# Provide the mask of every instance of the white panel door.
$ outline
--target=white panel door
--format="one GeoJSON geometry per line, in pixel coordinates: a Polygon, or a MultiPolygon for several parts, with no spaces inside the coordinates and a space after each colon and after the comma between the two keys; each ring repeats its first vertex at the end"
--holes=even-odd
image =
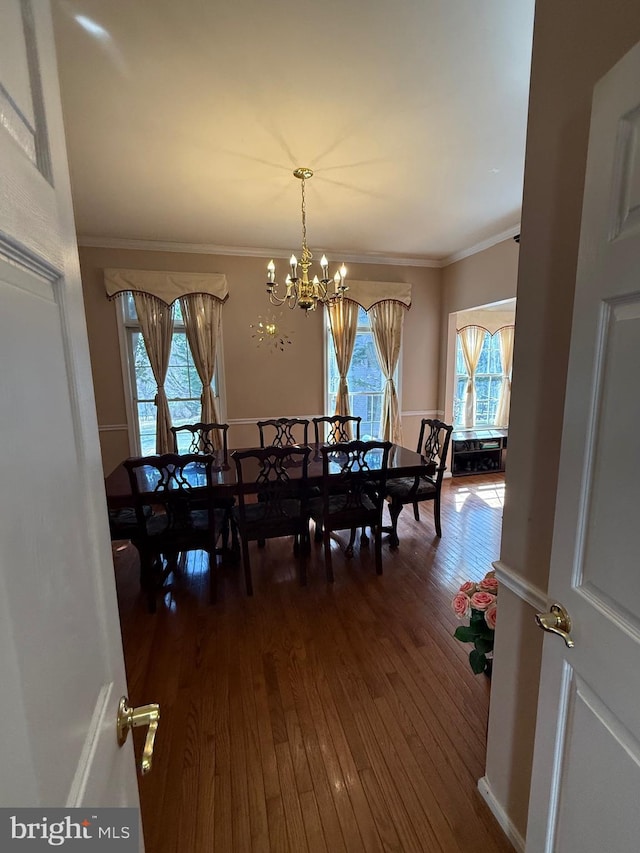
{"type": "Polygon", "coordinates": [[[637,853],[640,848],[640,44],[627,55],[595,86],[590,134],[554,534],[549,596],[567,609],[572,621],[573,649],[566,648],[561,638],[548,633],[545,638],[526,851],[637,853]]]}
{"type": "Polygon", "coordinates": [[[0,806],[139,805],[131,738],[122,750],[116,742],[116,707],[126,688],[80,278],[74,230],[50,12],[45,0],[1,0],[0,11],[0,469],[0,806]]]}

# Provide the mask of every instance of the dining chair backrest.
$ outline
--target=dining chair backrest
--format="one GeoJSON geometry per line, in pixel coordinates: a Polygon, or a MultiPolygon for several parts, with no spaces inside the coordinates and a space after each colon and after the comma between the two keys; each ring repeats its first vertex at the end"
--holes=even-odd
{"type": "Polygon", "coordinates": [[[391,442],[354,440],[349,442],[341,442],[320,448],[323,465],[323,496],[326,512],[330,509],[332,495],[345,496],[345,500],[340,503],[341,510],[355,510],[361,507],[370,509],[372,503],[381,510],[385,495],[389,453],[392,446],[391,442]]]}
{"type": "Polygon", "coordinates": [[[173,437],[174,453],[208,454],[213,455],[218,449],[222,450],[224,461],[227,462],[228,452],[228,441],[227,434],[229,428],[228,424],[198,422],[193,424],[188,424],[170,427],[173,437]]]}
{"type": "Polygon", "coordinates": [[[213,485],[212,476],[213,457],[200,454],[165,454],[125,460],[124,465],[128,472],[138,526],[144,538],[161,536],[165,538],[187,532],[193,525],[193,511],[205,509],[213,511],[213,505],[210,497],[213,485]],[[161,524],[154,515],[152,525],[148,516],[148,507],[162,506],[161,524]]]}
{"type": "Polygon", "coordinates": [[[282,447],[292,445],[307,445],[309,421],[305,419],[295,418],[280,418],[257,421],[260,437],[260,447],[264,448],[268,446],[275,447],[282,447]]]}
{"type": "Polygon", "coordinates": [[[332,444],[360,439],[360,430],[362,418],[358,416],[335,415],[331,416],[314,417],[312,421],[314,425],[315,443],[318,444],[325,442],[332,444]]]}
{"type": "Polygon", "coordinates": [[[422,419],[418,442],[417,452],[421,454],[428,463],[435,463],[436,467],[434,481],[439,485],[442,481],[446,467],[446,461],[453,425],[447,424],[437,419],[422,419]]]}
{"type": "Polygon", "coordinates": [[[288,446],[280,447],[272,446],[232,452],[231,457],[235,461],[238,490],[238,506],[241,524],[246,518],[246,494],[250,492],[257,494],[258,503],[264,503],[263,520],[267,521],[285,517],[288,513],[288,503],[292,498],[300,499],[305,495],[307,486],[308,460],[311,451],[309,447],[288,446]]]}

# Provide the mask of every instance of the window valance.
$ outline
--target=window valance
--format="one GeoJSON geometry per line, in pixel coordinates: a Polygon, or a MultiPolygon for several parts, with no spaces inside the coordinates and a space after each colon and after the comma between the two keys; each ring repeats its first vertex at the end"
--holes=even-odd
{"type": "Polygon", "coordinates": [[[375,304],[386,301],[398,302],[408,309],[411,305],[411,284],[391,282],[367,281],[354,281],[347,278],[348,289],[345,294],[344,298],[356,303],[362,307],[365,311],[369,311],[375,304]]]}
{"type": "Polygon", "coordinates": [[[208,294],[223,302],[227,300],[229,292],[225,274],[209,273],[196,273],[119,269],[104,269],[104,275],[106,292],[110,299],[123,292],[143,292],[154,296],[168,305],[189,294],[208,294]]]}

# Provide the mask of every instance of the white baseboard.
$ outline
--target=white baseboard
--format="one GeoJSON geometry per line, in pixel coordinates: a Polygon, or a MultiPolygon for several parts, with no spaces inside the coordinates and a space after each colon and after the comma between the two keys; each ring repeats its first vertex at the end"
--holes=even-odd
{"type": "Polygon", "coordinates": [[[524,853],[525,849],[525,840],[516,828],[492,792],[488,779],[485,775],[478,782],[477,788],[508,839],[513,845],[518,853],[524,853]]]}

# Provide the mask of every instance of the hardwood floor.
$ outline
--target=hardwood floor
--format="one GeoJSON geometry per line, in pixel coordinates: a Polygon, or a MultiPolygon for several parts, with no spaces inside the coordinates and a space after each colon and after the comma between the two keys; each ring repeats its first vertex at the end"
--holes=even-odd
{"type": "MultiPolygon", "coordinates": [[[[375,575],[373,547],[360,549],[347,561],[334,538],[334,585],[325,582],[322,546],[312,544],[307,588],[298,585],[290,540],[269,540],[264,549],[251,550],[255,592],[253,599],[246,598],[240,565],[220,568],[217,605],[208,605],[207,556],[192,554],[153,615],[148,614],[138,587],[136,552],[129,546],[114,552],[130,698],[135,705],[157,700],[162,713],[151,774],[139,781],[147,853],[183,853],[273,851],[345,853],[360,851],[483,851],[512,851],[475,787],[483,773],[490,681],[472,674],[467,659],[469,648],[452,638],[457,623],[449,600],[464,579],[480,579],[498,557],[504,485],[501,474],[444,481],[441,541],[435,537],[432,504],[423,504],[419,523],[408,506],[399,517],[400,549],[383,548],[383,576],[375,575]]],[[[145,733],[136,732],[137,749],[145,733]]],[[[344,546],[348,531],[338,535],[344,546]]]]}

